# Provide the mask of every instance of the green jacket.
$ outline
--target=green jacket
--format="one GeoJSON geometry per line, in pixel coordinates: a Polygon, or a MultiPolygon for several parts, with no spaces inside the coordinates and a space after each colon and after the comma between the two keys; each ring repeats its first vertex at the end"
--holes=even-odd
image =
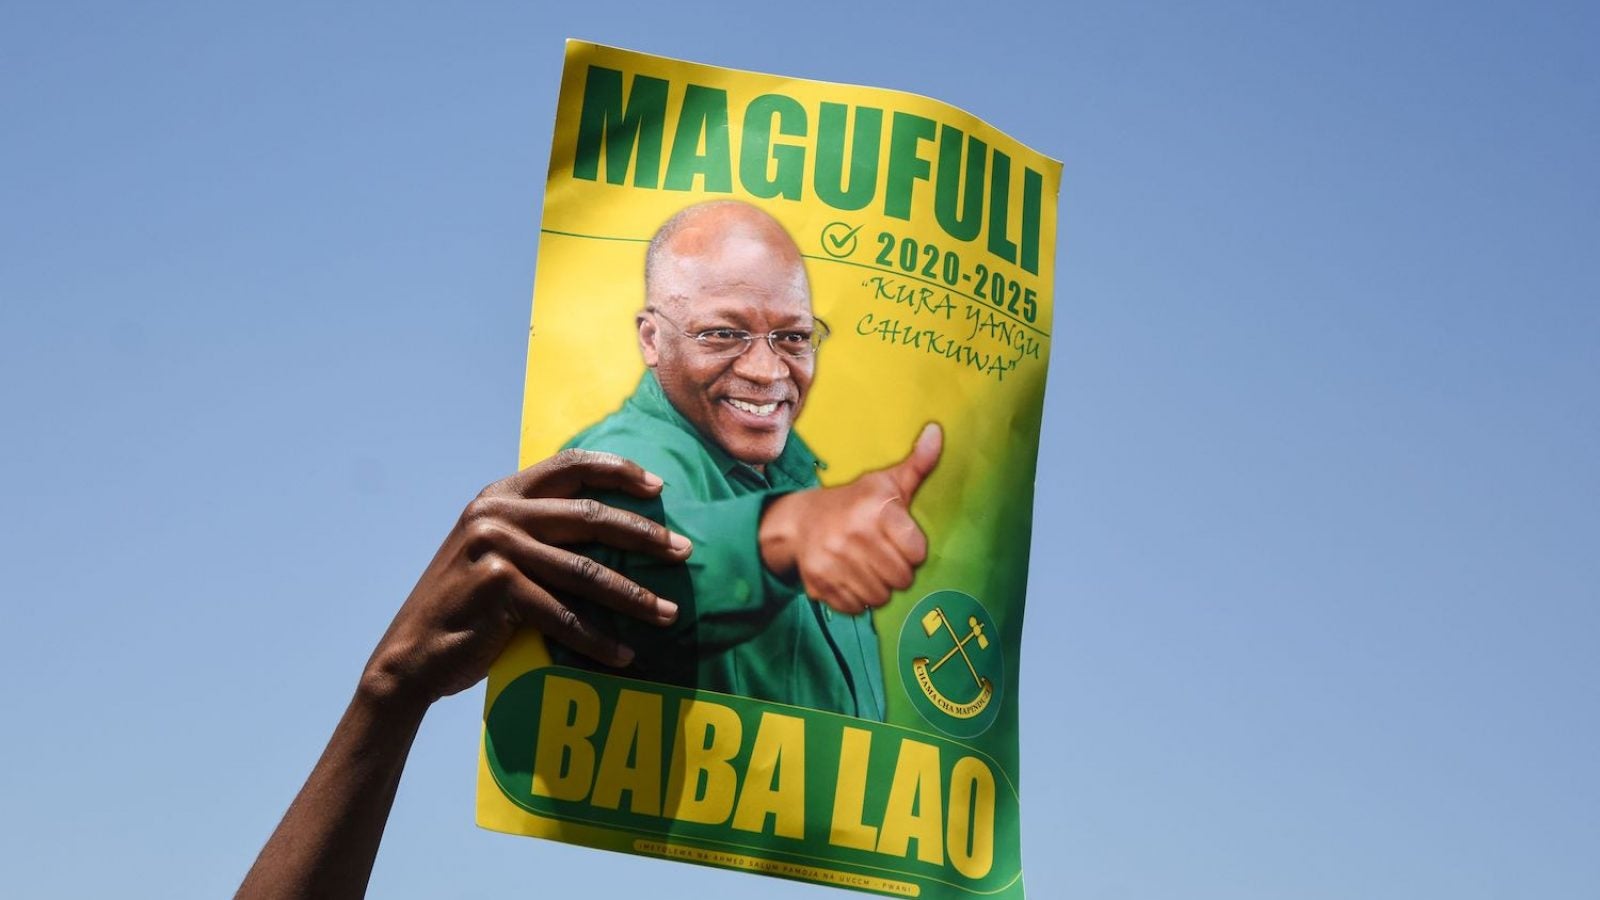
{"type": "MultiPolygon", "coordinates": [[[[635,392],[618,411],[574,437],[566,446],[615,453],[633,460],[665,480],[658,500],[646,501],[616,492],[598,495],[604,502],[645,514],[693,540],[694,550],[687,564],[672,564],[606,547],[590,546],[583,552],[680,606],[678,618],[671,627],[654,626],[590,605],[584,613],[637,652],[624,675],[880,720],[886,715],[881,660],[871,615],[847,616],[809,598],[800,587],[767,571],[760,558],[757,534],[765,504],[788,492],[818,487],[818,460],[798,436],[792,433],[782,454],[761,473],[706,440],[668,401],[653,373],[647,371],[635,392]]],[[[607,671],[595,663],[552,644],[556,663],[607,671]]]]}

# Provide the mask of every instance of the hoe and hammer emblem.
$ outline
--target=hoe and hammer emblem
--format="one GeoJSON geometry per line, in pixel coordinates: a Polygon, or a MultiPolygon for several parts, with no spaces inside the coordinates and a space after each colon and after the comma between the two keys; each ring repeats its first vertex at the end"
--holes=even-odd
{"type": "MultiPolygon", "coordinates": [[[[954,645],[936,661],[930,663],[930,657],[922,656],[913,659],[912,664],[918,686],[931,702],[944,713],[957,718],[965,719],[977,716],[988,704],[994,694],[994,687],[990,679],[981,674],[973,661],[973,655],[990,648],[990,639],[977,616],[969,616],[966,623],[969,629],[966,635],[958,635],[942,606],[936,606],[921,617],[921,627],[927,637],[931,638],[943,631],[954,645]],[[972,682],[972,691],[962,690],[959,695],[973,694],[969,699],[960,700],[943,693],[934,681],[933,674],[959,656],[970,674],[972,682]],[[969,644],[976,644],[975,648],[969,652],[969,644]]],[[[946,676],[946,688],[954,692],[946,676]]]]}

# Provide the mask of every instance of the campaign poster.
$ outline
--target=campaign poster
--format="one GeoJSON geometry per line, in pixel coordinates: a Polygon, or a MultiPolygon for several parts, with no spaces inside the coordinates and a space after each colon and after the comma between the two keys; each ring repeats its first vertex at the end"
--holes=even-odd
{"type": "Polygon", "coordinates": [[[906,92],[735,71],[573,41],[567,44],[538,246],[520,448],[524,467],[569,447],[625,455],[665,481],[658,498],[598,493],[596,499],[652,517],[693,543],[687,561],[599,545],[580,548],[588,557],[677,605],[671,621],[626,614],[577,597],[565,598],[583,619],[633,650],[627,665],[613,668],[527,631],[491,669],[480,748],[477,823],[488,829],[896,896],[1022,898],[1018,752],[1019,661],[1039,432],[1051,338],[1060,165],[965,111],[906,92]]]}

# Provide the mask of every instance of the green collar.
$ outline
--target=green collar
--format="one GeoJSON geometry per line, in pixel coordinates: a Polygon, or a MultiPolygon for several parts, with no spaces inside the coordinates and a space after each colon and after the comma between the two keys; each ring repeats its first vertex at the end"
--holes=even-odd
{"type": "Polygon", "coordinates": [[[728,478],[753,478],[777,486],[784,486],[770,476],[774,469],[787,480],[797,485],[813,485],[816,469],[826,468],[795,431],[791,431],[783,450],[776,460],[766,466],[767,475],[728,454],[722,447],[703,434],[678,411],[667,398],[653,370],[647,369],[635,391],[626,404],[643,414],[695,436],[721,472],[728,478]]]}

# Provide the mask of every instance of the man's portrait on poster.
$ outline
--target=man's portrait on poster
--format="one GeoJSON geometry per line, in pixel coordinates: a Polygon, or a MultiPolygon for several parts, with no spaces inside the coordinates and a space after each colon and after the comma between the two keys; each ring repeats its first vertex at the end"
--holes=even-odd
{"type": "Polygon", "coordinates": [[[553,644],[556,663],[881,720],[885,718],[883,669],[871,612],[911,585],[928,552],[928,537],[909,512],[913,496],[937,466],[944,436],[932,423],[917,435],[905,457],[841,485],[823,487],[817,473],[822,464],[795,428],[829,343],[830,329],[814,312],[805,258],[781,223],[751,203],[717,200],[680,209],[658,229],[645,252],[642,305],[632,320],[645,371],[622,407],[572,438],[567,447],[614,453],[636,461],[666,481],[658,499],[599,494],[604,503],[633,510],[666,525],[693,542],[687,565],[667,565],[648,555],[595,546],[590,557],[678,606],[677,618],[663,628],[593,606],[584,613],[636,652],[629,666],[617,672],[553,644]]]}

